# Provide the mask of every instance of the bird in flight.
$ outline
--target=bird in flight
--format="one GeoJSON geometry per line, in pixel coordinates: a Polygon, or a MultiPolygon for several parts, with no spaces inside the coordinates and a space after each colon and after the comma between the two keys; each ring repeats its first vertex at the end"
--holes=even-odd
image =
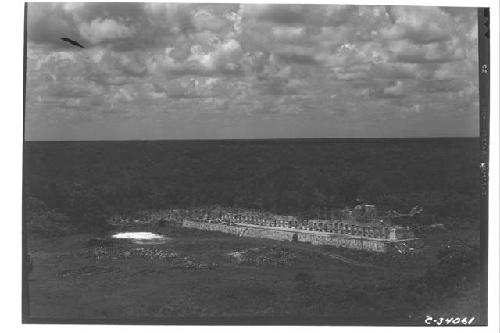
{"type": "Polygon", "coordinates": [[[81,48],[86,48],[78,42],[73,40],[69,38],[64,37],[60,39],[63,40],[63,41],[71,44],[75,46],[77,46],[81,48]]]}

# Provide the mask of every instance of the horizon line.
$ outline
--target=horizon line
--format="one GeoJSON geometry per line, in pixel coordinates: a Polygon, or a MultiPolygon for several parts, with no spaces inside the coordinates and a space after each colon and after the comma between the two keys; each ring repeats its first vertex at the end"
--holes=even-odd
{"type": "Polygon", "coordinates": [[[303,138],[246,138],[214,139],[122,139],[124,140],[116,139],[105,139],[101,140],[97,139],[77,140],[28,140],[24,139],[22,143],[51,142],[126,142],[152,142],[156,141],[191,142],[198,142],[241,141],[320,141],[331,141],[335,140],[348,141],[360,140],[358,141],[377,140],[385,141],[392,140],[413,140],[411,141],[423,140],[427,141],[432,140],[442,140],[465,139],[479,139],[482,137],[478,136],[447,136],[425,137],[361,137],[357,138],[353,137],[342,137],[330,138],[326,137],[316,138],[307,137],[303,138]]]}

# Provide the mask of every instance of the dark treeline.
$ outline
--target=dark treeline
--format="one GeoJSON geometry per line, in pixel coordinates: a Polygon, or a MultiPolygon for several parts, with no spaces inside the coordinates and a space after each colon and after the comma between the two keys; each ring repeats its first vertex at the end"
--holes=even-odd
{"type": "Polygon", "coordinates": [[[479,213],[479,139],[429,139],[339,140],[324,140],[188,141],[59,142],[26,142],[24,148],[24,185],[25,215],[28,219],[36,212],[43,212],[44,216],[56,214],[59,220],[66,218],[76,225],[99,224],[110,214],[152,208],[188,207],[218,204],[226,206],[252,208],[287,214],[315,214],[333,207],[340,208],[352,204],[357,197],[382,209],[408,210],[415,205],[423,206],[429,221],[468,221],[477,220],[479,213]]]}

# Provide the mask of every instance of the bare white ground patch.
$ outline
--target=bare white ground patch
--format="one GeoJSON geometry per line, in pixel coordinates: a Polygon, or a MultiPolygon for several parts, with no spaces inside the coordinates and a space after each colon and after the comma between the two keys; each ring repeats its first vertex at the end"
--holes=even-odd
{"type": "Polygon", "coordinates": [[[128,239],[138,244],[159,244],[164,243],[168,238],[162,235],[149,232],[123,232],[112,235],[112,238],[119,239],[128,239]]]}

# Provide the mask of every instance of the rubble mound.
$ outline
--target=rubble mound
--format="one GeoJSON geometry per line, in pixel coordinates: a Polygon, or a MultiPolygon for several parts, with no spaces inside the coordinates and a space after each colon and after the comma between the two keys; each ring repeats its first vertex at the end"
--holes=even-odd
{"type": "Polygon", "coordinates": [[[252,248],[228,253],[231,261],[238,264],[255,265],[257,266],[262,265],[285,266],[290,266],[294,263],[296,259],[295,255],[291,253],[290,249],[285,247],[266,247],[262,248],[252,248]]]}
{"type": "Polygon", "coordinates": [[[97,247],[93,249],[92,254],[91,254],[95,260],[109,259],[113,259],[130,258],[137,257],[144,258],[150,260],[167,260],[178,257],[177,253],[173,251],[165,249],[153,248],[142,248],[142,247],[127,249],[118,249],[102,247],[97,247]]]}
{"type": "Polygon", "coordinates": [[[151,260],[168,260],[173,258],[177,258],[179,255],[175,252],[169,250],[156,248],[132,248],[121,253],[122,257],[128,258],[129,257],[140,257],[145,258],[151,260]]]}
{"type": "Polygon", "coordinates": [[[175,252],[167,249],[151,248],[152,247],[145,248],[141,247],[128,249],[116,249],[110,248],[98,247],[93,249],[91,256],[97,261],[104,260],[114,260],[123,259],[140,258],[145,259],[151,262],[165,264],[172,268],[181,268],[204,269],[213,269],[217,267],[217,264],[213,262],[207,263],[201,263],[188,256],[182,256],[175,252]]]}

